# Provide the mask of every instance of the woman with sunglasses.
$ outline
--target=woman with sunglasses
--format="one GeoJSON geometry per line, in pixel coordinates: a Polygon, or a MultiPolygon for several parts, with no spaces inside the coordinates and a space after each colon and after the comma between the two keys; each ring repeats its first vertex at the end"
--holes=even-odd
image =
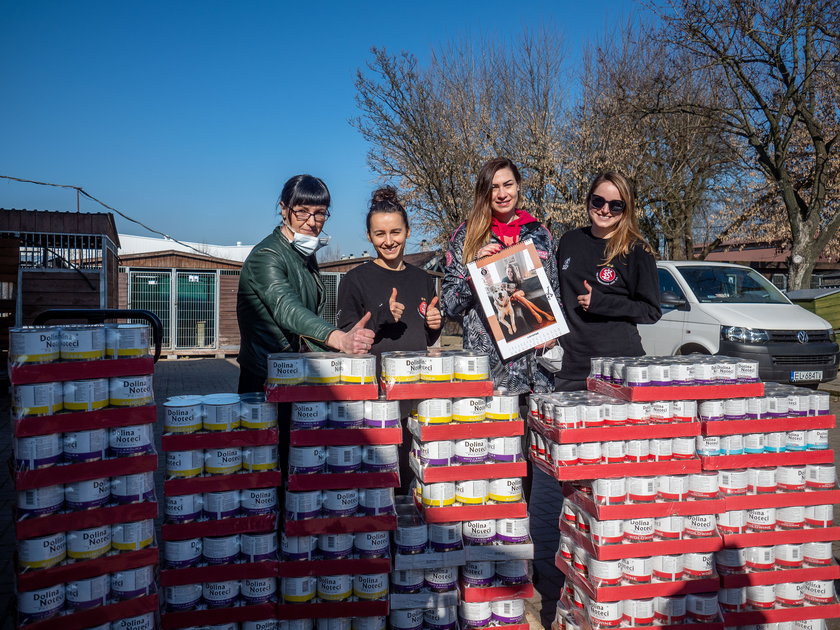
{"type": "Polygon", "coordinates": [[[636,324],[652,324],[661,318],[658,277],[653,251],[640,232],[635,212],[633,187],[622,173],[607,171],[598,176],[591,184],[585,201],[591,226],[569,231],[560,238],[557,254],[562,302],[570,332],[560,338],[563,354],[562,367],[555,379],[555,391],[570,391],[586,389],[585,380],[590,370],[590,358],[598,356],[640,356],[645,355],[636,324]]]}
{"type": "Polygon", "coordinates": [[[348,353],[367,353],[374,342],[374,333],[365,327],[371,315],[367,312],[345,332],[328,323],[321,317],[326,301],[326,293],[314,254],[330,240],[321,233],[329,216],[330,194],[323,180],[309,175],[298,175],[288,180],[283,187],[279,201],[282,222],[273,232],[254,247],[242,266],[237,297],[237,315],[240,332],[240,374],[239,393],[262,391],[267,372],[267,356],[272,353],[330,349],[348,353]]]}

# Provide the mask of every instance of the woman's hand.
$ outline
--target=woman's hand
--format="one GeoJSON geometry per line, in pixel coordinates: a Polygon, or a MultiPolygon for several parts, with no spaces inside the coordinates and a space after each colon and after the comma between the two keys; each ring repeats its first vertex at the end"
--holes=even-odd
{"type": "Polygon", "coordinates": [[[405,307],[403,304],[397,301],[397,289],[393,287],[392,293],[389,299],[389,309],[392,316],[395,322],[399,322],[404,311],[405,307]]]}
{"type": "Polygon", "coordinates": [[[501,251],[502,247],[499,243],[490,243],[480,249],[477,254],[477,259],[492,255],[501,251]]]}
{"type": "Polygon", "coordinates": [[[338,330],[334,331],[328,336],[327,345],[341,352],[349,354],[364,354],[370,351],[375,338],[375,332],[364,327],[371,318],[371,313],[367,312],[347,333],[338,330]]]}
{"type": "Polygon", "coordinates": [[[581,295],[577,295],[577,300],[579,305],[584,311],[588,311],[590,305],[593,288],[589,284],[585,279],[583,283],[586,293],[581,295]]]}
{"type": "Polygon", "coordinates": [[[439,309],[437,305],[439,301],[438,296],[435,296],[431,301],[427,307],[425,316],[426,318],[426,326],[432,330],[439,330],[442,324],[442,317],[439,309]]]}

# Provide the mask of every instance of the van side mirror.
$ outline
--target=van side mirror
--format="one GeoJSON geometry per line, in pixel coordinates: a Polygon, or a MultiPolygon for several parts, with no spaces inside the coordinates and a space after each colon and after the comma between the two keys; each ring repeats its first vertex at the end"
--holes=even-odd
{"type": "Polygon", "coordinates": [[[665,290],[661,292],[660,299],[661,304],[667,306],[675,308],[682,308],[687,306],[687,301],[683,298],[679,297],[675,292],[665,290]]]}

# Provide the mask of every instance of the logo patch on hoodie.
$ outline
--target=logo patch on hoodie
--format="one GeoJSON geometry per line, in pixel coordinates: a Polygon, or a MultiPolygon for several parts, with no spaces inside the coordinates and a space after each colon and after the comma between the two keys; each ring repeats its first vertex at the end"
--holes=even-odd
{"type": "Polygon", "coordinates": [[[611,285],[617,281],[618,276],[614,268],[610,267],[602,267],[597,274],[597,278],[600,283],[604,285],[611,285]]]}

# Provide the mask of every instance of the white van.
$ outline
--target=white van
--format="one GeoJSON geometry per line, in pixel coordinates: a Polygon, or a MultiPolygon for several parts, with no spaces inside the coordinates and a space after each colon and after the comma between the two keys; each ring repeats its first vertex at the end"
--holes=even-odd
{"type": "Polygon", "coordinates": [[[673,355],[697,352],[755,359],[759,362],[761,379],[767,381],[814,384],[835,379],[838,369],[838,348],[833,330],[826,320],[792,303],[774,286],[757,272],[746,266],[702,261],[659,261],[658,269],[663,316],[656,324],[637,326],[646,352],[650,355],[673,355]]]}

